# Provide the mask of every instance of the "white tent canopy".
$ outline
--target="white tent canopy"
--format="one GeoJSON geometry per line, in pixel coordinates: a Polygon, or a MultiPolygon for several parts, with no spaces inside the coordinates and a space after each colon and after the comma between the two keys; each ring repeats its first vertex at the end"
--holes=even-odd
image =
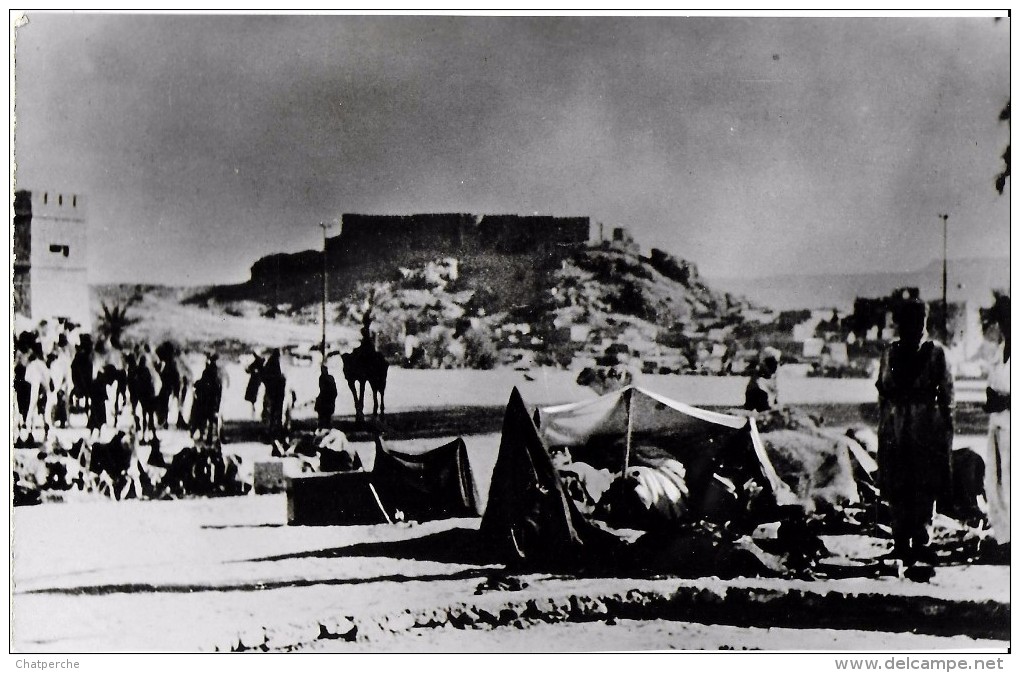
{"type": "Polygon", "coordinates": [[[708,437],[702,444],[706,445],[718,439],[725,439],[746,431],[764,476],[769,482],[778,502],[785,504],[796,501],[794,495],[777,474],[766,453],[753,418],[715,412],[694,407],[636,386],[629,386],[590,401],[540,408],[540,432],[547,446],[571,446],[576,459],[582,459],[583,451],[574,450],[591,445],[593,441],[624,438],[622,465],[627,467],[635,438],[666,436],[683,443],[687,437],[693,442],[708,437]]]}

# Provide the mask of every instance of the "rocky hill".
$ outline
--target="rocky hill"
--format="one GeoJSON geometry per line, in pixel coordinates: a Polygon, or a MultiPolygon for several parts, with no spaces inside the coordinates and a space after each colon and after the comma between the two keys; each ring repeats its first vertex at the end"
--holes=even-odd
{"type": "MultiPolygon", "coordinates": [[[[657,249],[642,257],[633,243],[617,241],[538,254],[485,251],[460,257],[444,256],[405,266],[375,267],[366,279],[363,264],[331,271],[327,311],[329,348],[343,350],[355,345],[362,316],[371,308],[376,345],[394,362],[409,367],[491,367],[498,364],[582,366],[624,364],[653,371],[691,371],[716,356],[749,304],[705,285],[694,265],[657,249]]],[[[301,273],[292,272],[278,294],[261,284],[206,288],[186,292],[117,286],[97,288],[97,300],[118,301],[130,295],[138,295],[132,311],[141,319],[129,328],[128,337],[161,339],[176,333],[178,340],[193,346],[234,351],[287,345],[308,351],[318,344],[321,315],[321,260],[306,262],[301,273]]]]}

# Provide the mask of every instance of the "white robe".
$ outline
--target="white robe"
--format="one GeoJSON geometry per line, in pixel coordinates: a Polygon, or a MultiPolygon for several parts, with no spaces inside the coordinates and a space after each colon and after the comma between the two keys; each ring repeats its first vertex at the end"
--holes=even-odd
{"type": "MultiPolygon", "coordinates": [[[[989,415],[989,436],[988,453],[985,460],[985,491],[988,504],[988,515],[996,541],[1003,544],[1010,542],[1010,413],[1009,409],[989,415]]],[[[1010,361],[1003,362],[1003,349],[1000,345],[995,361],[991,365],[987,386],[1004,395],[1010,395],[1010,361]]]]}
{"type": "Polygon", "coordinates": [[[46,400],[45,406],[48,407],[49,392],[48,388],[49,382],[49,370],[42,360],[36,359],[29,362],[26,368],[25,379],[30,386],[30,405],[25,420],[26,425],[29,429],[41,424],[45,428],[48,424],[48,420],[39,410],[39,399],[42,395],[46,400]]]}

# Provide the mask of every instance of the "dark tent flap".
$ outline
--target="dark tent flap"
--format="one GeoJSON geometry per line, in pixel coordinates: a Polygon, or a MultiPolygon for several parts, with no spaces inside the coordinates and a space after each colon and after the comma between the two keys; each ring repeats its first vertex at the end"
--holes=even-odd
{"type": "Polygon", "coordinates": [[[411,455],[390,450],[382,440],[377,440],[375,462],[371,477],[385,509],[393,517],[400,511],[405,519],[422,521],[442,518],[478,516],[478,512],[474,481],[464,441],[460,438],[423,454],[411,455]]]}
{"type": "Polygon", "coordinates": [[[566,563],[578,555],[589,526],[565,494],[551,458],[518,391],[514,387],[506,409],[499,452],[493,472],[488,502],[480,527],[480,534],[495,555],[505,560],[545,563],[566,563]]]}
{"type": "Polygon", "coordinates": [[[618,540],[584,518],[566,495],[553,461],[518,391],[514,386],[503,421],[503,432],[489,493],[489,502],[478,530],[481,538],[491,554],[503,562],[549,568],[574,567],[583,559],[582,551],[590,554],[602,549],[611,549],[618,540]]]}
{"type": "Polygon", "coordinates": [[[287,486],[288,521],[289,525],[348,525],[388,523],[389,519],[381,504],[367,472],[347,472],[327,474],[310,474],[288,479],[287,486]]]}

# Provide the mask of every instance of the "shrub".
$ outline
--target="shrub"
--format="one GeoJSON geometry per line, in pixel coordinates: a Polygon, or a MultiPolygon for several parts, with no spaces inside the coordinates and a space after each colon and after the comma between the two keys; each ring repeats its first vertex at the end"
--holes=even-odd
{"type": "Polygon", "coordinates": [[[472,328],[465,331],[463,338],[465,349],[465,365],[470,368],[488,370],[496,366],[499,354],[495,341],[490,334],[478,329],[472,328]]]}

